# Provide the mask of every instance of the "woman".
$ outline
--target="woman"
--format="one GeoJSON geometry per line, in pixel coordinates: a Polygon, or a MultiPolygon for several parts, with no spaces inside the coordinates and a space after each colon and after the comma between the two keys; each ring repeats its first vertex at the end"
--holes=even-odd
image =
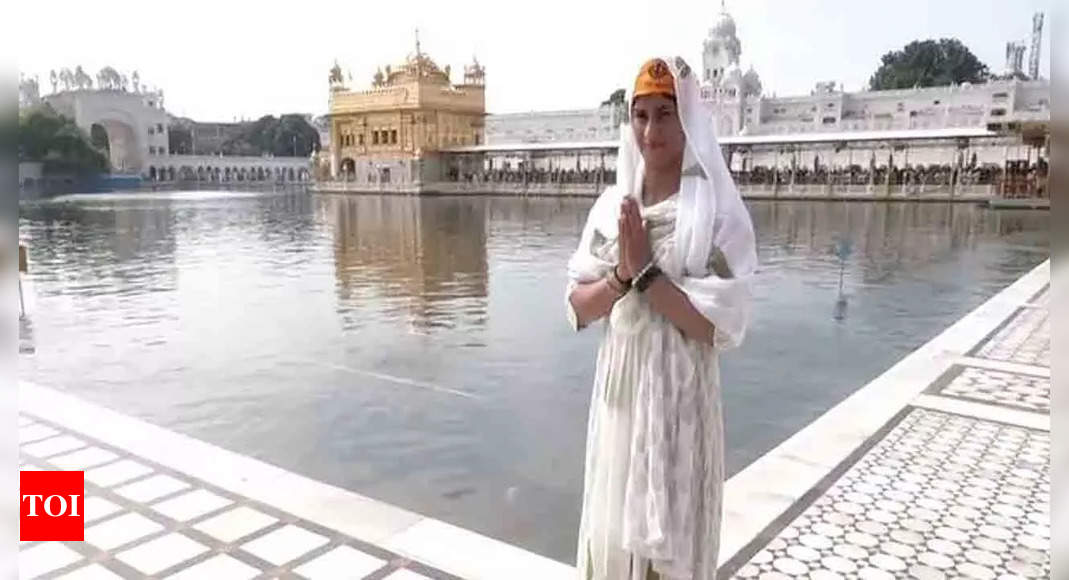
{"type": "Polygon", "coordinates": [[[753,226],[715,140],[711,112],[700,100],[697,82],[685,61],[677,59],[653,59],[642,66],[631,95],[631,125],[622,129],[617,182],[599,197],[589,215],[578,250],[569,262],[568,314],[576,330],[605,317],[607,321],[599,352],[588,429],[584,498],[578,545],[578,568],[581,579],[684,580],[714,578],[717,562],[723,480],[723,433],[719,387],[718,352],[741,343],[748,319],[749,281],[756,265],[753,226]]]}

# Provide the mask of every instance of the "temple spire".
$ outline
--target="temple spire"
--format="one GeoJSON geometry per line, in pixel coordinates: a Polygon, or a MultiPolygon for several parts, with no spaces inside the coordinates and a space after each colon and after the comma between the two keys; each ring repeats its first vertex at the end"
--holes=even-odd
{"type": "Polygon", "coordinates": [[[417,57],[421,56],[421,50],[419,36],[419,31],[418,26],[415,30],[415,37],[416,53],[417,57]]]}

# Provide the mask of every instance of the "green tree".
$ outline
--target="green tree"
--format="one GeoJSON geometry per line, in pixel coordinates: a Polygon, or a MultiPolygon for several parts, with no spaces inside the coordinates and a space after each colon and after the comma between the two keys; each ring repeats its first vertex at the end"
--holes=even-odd
{"type": "Polygon", "coordinates": [[[255,155],[270,154],[278,157],[291,156],[307,157],[320,147],[319,132],[305,120],[303,116],[296,114],[287,114],[277,118],[269,115],[261,118],[245,127],[240,134],[227,140],[221,148],[226,155],[255,155]]]}
{"type": "Polygon", "coordinates": [[[979,60],[963,43],[956,39],[943,38],[937,41],[933,40],[913,41],[900,50],[888,52],[881,57],[881,64],[869,80],[869,90],[883,90],[919,87],[942,86],[962,82],[979,83],[989,79],[988,67],[979,60]]]}
{"type": "Polygon", "coordinates": [[[1016,71],[1011,73],[1006,73],[998,75],[992,75],[990,78],[993,80],[1004,80],[1002,81],[1011,80],[1026,81],[1031,80],[1030,77],[1023,72],[1020,71],[1016,71]]]}
{"type": "Polygon", "coordinates": [[[18,132],[18,155],[20,161],[44,162],[44,170],[48,173],[97,173],[110,171],[110,165],[107,155],[93,146],[88,135],[70,119],[57,113],[49,104],[43,104],[20,112],[18,132]]]}
{"type": "Polygon", "coordinates": [[[91,125],[90,134],[91,143],[94,147],[104,152],[109,151],[110,147],[110,142],[106,131],[103,126],[97,124],[91,125]]]}
{"type": "Polygon", "coordinates": [[[177,123],[173,123],[168,126],[168,151],[173,154],[193,154],[193,140],[191,131],[187,125],[177,123]]]}
{"type": "Polygon", "coordinates": [[[608,99],[602,102],[602,105],[620,104],[624,104],[626,97],[626,90],[622,88],[619,88],[612,93],[608,99]]]}

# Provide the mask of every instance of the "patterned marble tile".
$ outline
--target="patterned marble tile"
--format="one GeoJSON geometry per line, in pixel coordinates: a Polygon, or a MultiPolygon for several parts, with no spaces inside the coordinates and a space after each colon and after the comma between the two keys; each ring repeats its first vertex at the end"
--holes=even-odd
{"type": "Polygon", "coordinates": [[[175,565],[193,558],[207,551],[207,547],[183,535],[176,533],[172,533],[125,551],[118,554],[117,559],[146,574],[156,574],[175,565]]]}
{"type": "Polygon", "coordinates": [[[128,513],[86,528],[84,534],[85,541],[95,547],[102,550],[110,550],[134,541],[143,539],[164,529],[160,524],[136,513],[128,513]]]}
{"type": "Polygon", "coordinates": [[[122,576],[118,575],[99,564],[91,564],[87,566],[80,567],[67,574],[60,576],[58,580],[122,580],[122,576]]]}
{"type": "Polygon", "coordinates": [[[1050,434],[930,410],[914,409],[890,432],[735,574],[736,578],[786,577],[843,578],[947,578],[1050,577],[1049,476],[1050,434]]]}
{"type": "Polygon", "coordinates": [[[85,481],[103,487],[108,487],[119,484],[150,473],[151,469],[143,464],[129,459],[122,459],[113,463],[85,471],[85,481]]]}
{"type": "Polygon", "coordinates": [[[385,577],[388,580],[429,580],[428,577],[407,569],[402,569],[394,572],[385,577]]]}
{"type": "Polygon", "coordinates": [[[229,580],[247,580],[261,574],[260,569],[253,567],[225,554],[219,554],[205,561],[185,569],[174,575],[168,577],[168,580],[198,580],[212,578],[225,578],[229,580]]]}
{"type": "Polygon", "coordinates": [[[278,521],[278,519],[246,506],[239,506],[211,518],[194,526],[198,530],[226,543],[230,543],[274,524],[278,521]]]}
{"type": "Polygon", "coordinates": [[[80,560],[83,556],[62,544],[51,542],[43,542],[19,551],[18,566],[20,578],[32,578],[58,569],[80,560]]]}
{"type": "Polygon", "coordinates": [[[115,453],[94,447],[87,448],[57,457],[50,458],[49,461],[61,470],[85,470],[114,460],[117,456],[115,453]]]}
{"type": "Polygon", "coordinates": [[[245,550],[275,565],[283,565],[300,557],[304,554],[328,543],[328,539],[298,526],[287,525],[241,546],[245,550]]]}
{"type": "Polygon", "coordinates": [[[35,458],[45,458],[81,448],[85,446],[85,441],[69,435],[59,435],[61,436],[51,437],[37,442],[24,445],[21,446],[21,451],[35,458]]]}
{"type": "Polygon", "coordinates": [[[1050,330],[1049,311],[1045,308],[1030,308],[1021,310],[1006,326],[999,331],[978,350],[976,356],[989,359],[1004,360],[1026,364],[1050,367],[1050,330]]]}
{"type": "Polygon", "coordinates": [[[971,367],[965,367],[946,384],[934,390],[937,394],[986,403],[1018,408],[1048,414],[1051,406],[1051,389],[1050,378],[971,367]]]}
{"type": "Polygon", "coordinates": [[[348,575],[352,577],[363,577],[383,567],[386,562],[347,546],[340,546],[305,564],[296,568],[295,571],[303,576],[314,580],[320,578],[338,578],[348,575]]]}
{"type": "Polygon", "coordinates": [[[122,509],[119,505],[95,495],[87,495],[85,499],[84,520],[85,524],[90,524],[102,518],[118,512],[122,509]]]}
{"type": "Polygon", "coordinates": [[[118,488],[114,490],[118,494],[133,501],[142,502],[148,502],[190,487],[188,483],[170,476],[162,474],[157,474],[150,477],[118,488]]]}
{"type": "Polygon", "coordinates": [[[65,469],[86,467],[86,542],[25,543],[20,546],[21,578],[58,576],[89,579],[131,577],[161,574],[176,578],[337,577],[339,573],[348,578],[381,577],[384,566],[399,567],[390,578],[432,578],[440,580],[459,580],[447,573],[411,562],[386,550],[366,544],[334,530],[327,529],[183,474],[168,470],[149,460],[85,438],[80,434],[23,414],[19,420],[23,445],[23,469],[65,469]]]}
{"type": "Polygon", "coordinates": [[[172,519],[179,521],[188,521],[222,508],[231,504],[231,500],[222,497],[204,489],[199,489],[159,503],[153,506],[154,510],[172,519]]]}
{"type": "Polygon", "coordinates": [[[30,424],[20,425],[19,430],[19,440],[21,444],[25,444],[30,443],[54,436],[59,433],[56,429],[40,424],[28,423],[30,424]]]}

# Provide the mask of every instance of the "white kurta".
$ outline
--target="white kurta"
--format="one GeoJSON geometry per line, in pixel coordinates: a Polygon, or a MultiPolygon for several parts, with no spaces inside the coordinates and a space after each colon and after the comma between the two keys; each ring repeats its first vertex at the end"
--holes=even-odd
{"type": "MultiPolygon", "coordinates": [[[[582,516],[578,544],[578,577],[586,579],[644,579],[650,567],[666,580],[714,579],[717,563],[723,480],[723,432],[717,349],[709,344],[685,338],[671,322],[651,309],[645,296],[633,291],[616,303],[604,326],[604,334],[598,354],[588,427],[582,516]],[[669,473],[653,474],[643,467],[661,465],[669,473]],[[650,461],[651,453],[667,453],[663,461],[650,461]],[[649,433],[666,441],[648,441],[643,433],[649,433]],[[636,478],[632,463],[640,468],[636,478]]],[[[655,261],[671,280],[680,281],[684,272],[674,249],[677,195],[643,210],[655,261]]],[[[591,240],[590,253],[605,263],[606,270],[618,261],[616,242],[598,236],[591,240]]],[[[567,299],[569,319],[578,330],[576,315],[567,299]]],[[[568,296],[577,282],[569,282],[568,296]]]]}

